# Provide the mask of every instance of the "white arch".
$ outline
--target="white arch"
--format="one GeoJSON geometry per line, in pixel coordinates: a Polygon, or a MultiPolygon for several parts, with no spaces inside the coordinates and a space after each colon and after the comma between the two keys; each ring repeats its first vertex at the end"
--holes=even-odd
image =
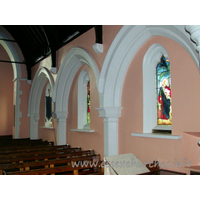
{"type": "MultiPolygon", "coordinates": [[[[0,40],[0,44],[3,46],[7,53],[11,61],[20,62],[18,54],[11,42],[3,41],[5,40],[0,40]]],[[[12,63],[14,75],[14,79],[19,78],[21,78],[21,66],[20,64],[12,63]]],[[[8,40],[9,38],[5,34],[6,31],[2,29],[2,28],[1,26],[0,33],[0,38],[8,40]]]]}
{"type": "Polygon", "coordinates": [[[184,26],[143,26],[136,25],[138,26],[124,26],[119,32],[115,38],[109,49],[102,67],[99,83],[99,92],[103,94],[100,102],[100,106],[105,107],[121,107],[121,99],[122,89],[125,77],[129,66],[131,62],[135,55],[144,43],[152,37],[155,36],[162,36],[167,37],[177,42],[184,47],[193,59],[199,69],[198,53],[195,50],[194,45],[190,41],[190,36],[186,32],[184,26]]]}
{"type": "Polygon", "coordinates": [[[99,111],[99,117],[104,117],[104,138],[108,138],[104,142],[104,152],[105,156],[114,155],[118,154],[118,119],[121,115],[121,102],[122,90],[125,78],[127,72],[131,62],[138,51],[151,37],[156,36],[162,36],[167,37],[177,42],[184,47],[193,59],[198,68],[199,67],[198,54],[195,50],[194,44],[190,43],[190,37],[188,33],[186,33],[184,26],[154,26],[156,25],[148,26],[141,25],[143,26],[135,25],[137,26],[123,26],[113,41],[109,49],[103,64],[100,76],[99,82],[100,104],[100,108],[96,109],[99,111]]]}
{"type": "Polygon", "coordinates": [[[91,55],[85,50],[81,48],[77,47],[73,47],[66,56],[63,61],[59,70],[57,78],[56,77],[55,89],[53,93],[53,97],[52,98],[55,103],[55,105],[56,111],[60,111],[67,112],[68,108],[68,99],[71,86],[75,76],[77,72],[83,64],[85,64],[90,67],[93,71],[96,79],[97,86],[98,88],[99,78],[99,70],[96,63],[93,59],[91,55]]]}
{"type": "Polygon", "coordinates": [[[68,53],[65,57],[58,72],[58,75],[56,79],[52,100],[56,103],[55,104],[54,110],[55,108],[55,114],[58,120],[57,123],[57,143],[58,145],[62,144],[66,144],[66,120],[68,113],[68,103],[69,95],[72,83],[77,72],[83,64],[85,64],[90,67],[93,71],[95,76],[97,85],[97,90],[98,88],[99,76],[99,70],[96,63],[90,54],[85,50],[81,48],[77,47],[73,47],[68,53]]]}
{"type": "Polygon", "coordinates": [[[44,67],[40,68],[37,71],[33,81],[30,93],[28,107],[28,115],[30,118],[30,138],[33,139],[38,139],[38,122],[40,118],[40,112],[39,114],[40,108],[40,103],[42,94],[45,84],[46,84],[48,80],[49,82],[53,92],[54,86],[54,80],[50,72],[47,68],[44,67]]]}

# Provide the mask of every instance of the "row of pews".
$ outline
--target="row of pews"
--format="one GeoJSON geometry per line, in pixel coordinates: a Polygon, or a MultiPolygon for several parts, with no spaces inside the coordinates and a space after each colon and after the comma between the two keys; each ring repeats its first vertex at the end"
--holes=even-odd
{"type": "Polygon", "coordinates": [[[12,136],[0,136],[0,175],[102,175],[104,174],[101,160],[100,155],[94,152],[94,150],[83,150],[79,147],[72,147],[69,145],[62,145],[54,146],[54,142],[43,141],[40,139],[35,140],[25,139],[12,139],[12,136]]]}

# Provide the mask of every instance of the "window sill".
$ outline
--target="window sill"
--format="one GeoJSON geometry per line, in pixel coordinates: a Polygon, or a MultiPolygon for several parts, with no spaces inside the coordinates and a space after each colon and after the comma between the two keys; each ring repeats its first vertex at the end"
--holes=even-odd
{"type": "Polygon", "coordinates": [[[95,130],[85,129],[71,129],[71,131],[80,132],[95,132],[95,130]]]}
{"type": "Polygon", "coordinates": [[[168,139],[172,139],[177,140],[182,139],[182,136],[180,135],[163,134],[155,133],[131,133],[132,136],[143,137],[149,138],[153,138],[168,139]]]}
{"type": "Polygon", "coordinates": [[[51,130],[55,128],[53,127],[40,126],[40,128],[48,129],[52,129],[51,130]]]}

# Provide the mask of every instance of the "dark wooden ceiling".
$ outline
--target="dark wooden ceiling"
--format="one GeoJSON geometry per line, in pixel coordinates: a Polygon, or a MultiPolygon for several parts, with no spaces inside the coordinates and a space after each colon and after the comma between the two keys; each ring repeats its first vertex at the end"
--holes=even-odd
{"type": "Polygon", "coordinates": [[[48,56],[48,55],[52,54],[52,67],[56,67],[56,51],[60,48],[87,31],[95,27],[96,36],[96,40],[94,42],[102,43],[102,26],[90,25],[4,25],[3,27],[11,34],[14,40],[8,38],[8,42],[17,42],[23,54],[25,60],[21,61],[22,63],[26,64],[28,73],[28,79],[31,79],[31,68],[37,63],[48,56]]]}

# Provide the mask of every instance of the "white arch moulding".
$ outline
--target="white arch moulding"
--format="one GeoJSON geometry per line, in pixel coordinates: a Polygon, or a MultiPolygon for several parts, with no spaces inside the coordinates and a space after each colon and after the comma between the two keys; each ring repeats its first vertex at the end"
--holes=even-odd
{"type": "Polygon", "coordinates": [[[184,47],[193,59],[199,70],[198,53],[195,51],[194,44],[192,44],[190,40],[190,36],[185,30],[185,26],[158,26],[154,25],[150,26],[140,25],[132,26],[123,26],[113,41],[109,49],[104,62],[102,68],[99,81],[100,103],[100,108],[96,109],[99,111],[99,117],[104,117],[104,137],[107,141],[104,140],[104,150],[105,156],[114,155],[118,155],[118,119],[121,114],[121,98],[123,85],[126,74],[129,66],[131,62],[135,55],[142,46],[147,41],[154,36],[162,36],[167,37],[177,42],[184,47]]]}
{"type": "Polygon", "coordinates": [[[143,59],[143,133],[151,133],[153,128],[157,127],[157,123],[156,102],[156,92],[155,87],[156,89],[155,74],[155,69],[157,65],[160,61],[160,59],[163,54],[166,58],[170,59],[166,50],[162,45],[158,44],[153,44],[147,51],[143,59]]]}
{"type": "Polygon", "coordinates": [[[82,48],[77,47],[73,47],[68,53],[65,57],[62,63],[58,72],[58,75],[56,79],[52,100],[55,102],[55,115],[57,119],[57,144],[66,144],[66,121],[68,114],[68,102],[70,90],[72,83],[77,72],[80,68],[81,66],[85,64],[93,70],[96,80],[97,86],[98,88],[99,78],[99,71],[98,67],[96,63],[92,57],[87,51],[82,48]]]}
{"type": "Polygon", "coordinates": [[[49,82],[53,92],[54,88],[54,80],[52,76],[50,71],[46,68],[44,67],[40,67],[42,68],[39,68],[35,75],[32,85],[29,98],[28,109],[28,115],[30,118],[30,139],[38,139],[38,124],[40,117],[40,103],[42,94],[45,84],[46,84],[48,80],[49,82]]]}
{"type": "MultiPolygon", "coordinates": [[[[15,82],[14,87],[14,94],[13,98],[14,98],[13,104],[15,101],[15,128],[15,132],[13,132],[13,138],[19,138],[20,126],[21,125],[20,118],[22,117],[22,113],[20,109],[21,100],[20,96],[22,93],[22,91],[20,91],[20,81],[27,81],[27,78],[22,78],[21,75],[21,64],[13,63],[12,64],[14,77],[13,81],[15,82]]],[[[7,53],[11,61],[20,62],[19,57],[19,53],[20,53],[22,57],[23,57],[21,52],[18,52],[12,44],[12,43],[2,40],[0,40],[0,46],[1,44],[7,53]]],[[[9,33],[1,26],[0,27],[0,38],[5,39],[12,39],[9,37],[11,37],[9,33]]]]}

